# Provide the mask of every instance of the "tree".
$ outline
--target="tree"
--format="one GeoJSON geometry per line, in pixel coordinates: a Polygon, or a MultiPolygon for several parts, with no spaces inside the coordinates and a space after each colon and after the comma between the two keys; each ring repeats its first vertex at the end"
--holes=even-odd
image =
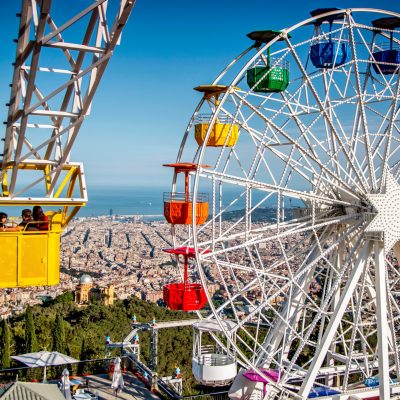
{"type": "Polygon", "coordinates": [[[1,323],[0,334],[0,342],[1,362],[1,366],[4,370],[5,369],[10,367],[10,353],[11,339],[11,335],[8,323],[4,318],[1,323]]]}
{"type": "Polygon", "coordinates": [[[28,306],[26,311],[25,320],[25,349],[26,353],[36,352],[38,349],[34,320],[32,311],[30,307],[28,306]]]}
{"type": "MultiPolygon", "coordinates": [[[[81,348],[79,357],[81,361],[86,359],[86,352],[87,350],[86,345],[85,338],[83,335],[82,339],[81,348]]],[[[78,364],[78,368],[77,371],[78,375],[82,375],[84,372],[84,362],[83,364],[82,362],[78,364]]]]}
{"type": "Polygon", "coordinates": [[[61,303],[62,304],[67,304],[73,302],[74,297],[73,296],[72,292],[68,291],[65,291],[54,299],[54,303],[57,304],[61,303]]]}
{"type": "Polygon", "coordinates": [[[53,351],[56,351],[61,353],[65,353],[66,349],[66,339],[64,327],[64,322],[63,318],[59,312],[56,315],[56,317],[53,330],[53,351]]]}
{"type": "MultiPolygon", "coordinates": [[[[88,337],[83,336],[82,338],[80,355],[79,356],[80,361],[83,361],[92,359],[95,357],[95,353],[93,349],[94,345],[92,341],[90,336],[88,337]]],[[[77,372],[79,376],[80,375],[92,372],[90,363],[86,363],[81,362],[78,364],[78,368],[77,372]]]]}

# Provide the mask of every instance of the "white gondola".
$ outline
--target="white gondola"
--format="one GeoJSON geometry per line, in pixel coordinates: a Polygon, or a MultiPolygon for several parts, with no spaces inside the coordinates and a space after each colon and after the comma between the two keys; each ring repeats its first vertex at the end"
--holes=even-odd
{"type": "MultiPolygon", "coordinates": [[[[223,386],[228,384],[234,379],[237,374],[237,365],[235,353],[231,347],[230,342],[226,343],[226,339],[222,342],[217,343],[222,331],[220,325],[215,321],[204,320],[193,324],[193,346],[192,371],[196,381],[204,385],[211,386],[223,386]],[[202,345],[202,337],[204,333],[214,336],[216,340],[216,345],[202,345]]],[[[236,324],[231,321],[223,321],[224,327],[231,335],[232,340],[235,341],[236,335],[235,330],[236,324]]]]}

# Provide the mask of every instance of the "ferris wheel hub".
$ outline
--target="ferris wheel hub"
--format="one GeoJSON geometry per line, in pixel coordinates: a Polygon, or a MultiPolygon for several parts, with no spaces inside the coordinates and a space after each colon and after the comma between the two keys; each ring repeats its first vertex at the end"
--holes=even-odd
{"type": "Polygon", "coordinates": [[[387,254],[400,239],[400,186],[390,172],[386,172],[385,193],[367,195],[369,200],[377,211],[376,215],[369,224],[366,229],[366,233],[383,232],[385,253],[386,251],[387,254]]]}

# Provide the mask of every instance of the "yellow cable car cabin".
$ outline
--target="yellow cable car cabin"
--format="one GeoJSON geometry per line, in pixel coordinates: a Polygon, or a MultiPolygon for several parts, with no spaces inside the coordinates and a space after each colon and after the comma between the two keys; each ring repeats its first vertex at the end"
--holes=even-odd
{"type": "MultiPolygon", "coordinates": [[[[233,119],[227,115],[226,116],[220,115],[211,128],[211,131],[206,144],[207,147],[232,147],[237,143],[239,132],[239,126],[233,123],[233,119]]],[[[193,88],[197,91],[204,93],[204,98],[212,103],[210,104],[217,108],[219,103],[219,96],[227,91],[230,87],[222,85],[204,85],[193,88]]],[[[195,125],[195,139],[199,146],[202,146],[205,140],[208,131],[210,127],[210,124],[212,117],[211,113],[204,115],[200,115],[196,118],[195,125]]]]}
{"type": "MultiPolygon", "coordinates": [[[[9,221],[0,224],[0,288],[57,285],[60,280],[60,242],[62,230],[70,221],[80,208],[86,204],[87,199],[83,175],[80,163],[71,163],[63,166],[64,179],[58,188],[54,190],[52,198],[40,197],[22,197],[10,196],[7,181],[7,174],[4,174],[2,184],[2,196],[0,196],[0,212],[11,208],[13,211],[9,221]],[[56,208],[57,211],[51,210],[45,211],[48,221],[48,229],[42,230],[35,229],[36,221],[29,222],[24,226],[18,226],[22,218],[15,214],[21,214],[21,209],[32,209],[36,204],[45,207],[56,208]]],[[[40,162],[34,165],[22,162],[19,168],[27,170],[46,170],[45,162],[41,166],[40,162]]]]}
{"type": "Polygon", "coordinates": [[[59,283],[60,268],[60,237],[62,230],[62,212],[45,212],[49,220],[49,229],[45,231],[43,230],[29,230],[29,224],[17,231],[13,231],[3,227],[0,228],[0,247],[2,254],[0,258],[0,287],[5,288],[10,287],[41,286],[54,285],[59,283]]]}

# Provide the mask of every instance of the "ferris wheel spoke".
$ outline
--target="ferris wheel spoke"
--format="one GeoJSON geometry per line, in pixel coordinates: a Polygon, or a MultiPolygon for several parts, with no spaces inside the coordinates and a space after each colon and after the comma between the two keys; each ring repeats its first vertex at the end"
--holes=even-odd
{"type": "MultiPolygon", "coordinates": [[[[337,171],[338,174],[343,174],[346,178],[346,183],[354,185],[354,176],[349,173],[349,169],[348,162],[346,166],[342,166],[339,158],[341,149],[337,145],[334,139],[332,137],[331,141],[335,151],[332,152],[332,157],[335,157],[335,162],[334,166],[339,168],[337,171]]],[[[356,155],[357,153],[358,134],[353,130],[352,137],[348,138],[345,143],[350,150],[349,154],[353,155],[352,160],[358,171],[362,174],[365,169],[362,164],[366,158],[360,160],[356,155]]],[[[336,122],[341,132],[343,133],[343,137],[345,138],[345,130],[340,121],[340,119],[335,109],[336,108],[331,108],[332,116],[336,122]]]]}
{"type": "MultiPolygon", "coordinates": [[[[340,160],[339,158],[340,152],[334,137],[333,133],[325,118],[324,123],[326,135],[326,141],[329,147],[329,153],[331,156],[331,160],[332,168],[336,171],[336,175],[341,175],[341,171],[343,173],[340,160]]],[[[325,99],[324,106],[333,122],[336,122],[345,139],[344,131],[337,116],[335,112],[335,105],[331,101],[328,94],[325,99]]],[[[325,93],[329,94],[329,93],[332,88],[336,89],[337,85],[335,85],[334,74],[334,69],[330,73],[327,69],[322,75],[325,93]]],[[[346,167],[344,176],[346,176],[348,170],[346,167]]],[[[350,183],[350,177],[348,177],[347,182],[350,183]]],[[[339,38],[340,43],[341,38],[339,38]]]]}
{"type": "Polygon", "coordinates": [[[321,366],[322,362],[325,357],[337,329],[354,290],[366,265],[371,245],[368,243],[363,246],[358,259],[355,262],[350,276],[341,294],[339,302],[334,314],[331,319],[326,329],[323,337],[314,357],[311,365],[299,391],[301,395],[310,391],[311,386],[315,379],[321,366]]]}
{"type": "MultiPolygon", "coordinates": [[[[251,104],[244,99],[243,98],[243,103],[254,111],[254,113],[263,118],[268,125],[268,127],[272,127],[272,131],[280,132],[279,133],[285,140],[298,150],[303,156],[304,154],[304,159],[309,159],[319,167],[319,169],[327,174],[327,176],[331,177],[333,182],[339,181],[341,186],[350,188],[349,184],[345,181],[341,180],[340,175],[333,174],[333,171],[325,166],[323,162],[317,157],[312,154],[316,151],[313,149],[312,153],[301,145],[298,139],[293,139],[284,129],[273,122],[272,119],[266,119],[264,115],[251,104]]],[[[350,176],[347,170],[339,163],[335,164],[344,172],[346,176],[350,176]]],[[[322,148],[322,152],[324,155],[325,150],[320,141],[316,140],[317,145],[322,148]]],[[[307,139],[306,130],[301,131],[307,139]]],[[[357,185],[357,180],[355,180],[353,184],[357,185]]],[[[341,150],[343,147],[343,143],[341,143],[341,150]]],[[[319,119],[319,115],[317,118],[319,119]]]]}
{"type": "MultiPolygon", "coordinates": [[[[311,178],[314,174],[318,175],[317,171],[313,167],[307,158],[300,154],[298,158],[290,158],[284,153],[275,148],[272,144],[269,148],[270,152],[286,163],[287,167],[289,167],[294,172],[310,183],[314,185],[315,183],[311,178]],[[305,163],[300,163],[302,159],[305,163]]],[[[336,180],[332,182],[332,179],[329,179],[329,176],[325,177],[321,173],[320,177],[324,179],[324,183],[328,185],[334,189],[340,190],[346,192],[348,196],[356,198],[357,196],[352,192],[343,187],[342,183],[336,181],[336,180]]],[[[339,169],[343,172],[347,172],[344,167],[343,168],[339,162],[335,160],[333,164],[339,169]]],[[[266,161],[264,158],[264,164],[266,161]]],[[[340,176],[338,173],[336,176],[340,176]]],[[[347,184],[351,182],[346,182],[347,184]]]]}
{"type": "MultiPolygon", "coordinates": [[[[330,305],[332,299],[338,288],[338,282],[348,269],[352,259],[351,255],[350,255],[347,262],[340,267],[341,268],[336,275],[328,294],[324,296],[324,300],[321,306],[321,310],[326,311],[330,305]]],[[[304,331],[304,335],[303,339],[308,338],[315,328],[323,313],[319,312],[314,316],[312,322],[305,328],[304,326],[301,331],[304,331]]],[[[291,366],[293,366],[297,359],[304,346],[303,343],[300,343],[290,363],[291,366]]],[[[356,247],[358,248],[361,242],[361,238],[359,236],[356,247]]],[[[340,245],[341,241],[339,237],[336,242],[337,245],[340,245]]]]}
{"type": "Polygon", "coordinates": [[[199,177],[211,179],[213,177],[219,180],[219,181],[236,185],[240,187],[248,187],[268,192],[272,192],[281,194],[285,196],[302,200],[311,203],[314,201],[321,204],[332,205],[339,205],[353,207],[352,203],[342,200],[329,198],[321,195],[310,192],[306,192],[270,184],[264,182],[252,180],[232,175],[222,173],[217,171],[209,170],[204,168],[199,173],[199,177]]]}
{"type": "MultiPolygon", "coordinates": [[[[310,151],[314,158],[318,158],[314,150],[314,148],[307,134],[310,133],[312,136],[312,132],[304,126],[300,119],[297,116],[289,102],[288,102],[286,97],[284,93],[281,93],[281,95],[286,104],[289,109],[290,114],[295,122],[302,136],[306,142],[307,147],[309,151],[310,151]]],[[[316,120],[319,119],[319,114],[316,118],[316,120]]]]}
{"type": "Polygon", "coordinates": [[[300,58],[295,49],[291,43],[289,38],[285,38],[286,43],[291,50],[292,55],[295,59],[296,63],[304,78],[307,82],[314,97],[320,109],[321,113],[324,117],[335,138],[343,152],[344,155],[353,173],[361,187],[366,191],[366,184],[364,176],[360,174],[360,173],[352,162],[352,158],[348,151],[345,147],[342,140],[339,135],[332,121],[324,107],[323,103],[318,95],[318,93],[311,80],[307,74],[301,62],[300,58]]]}
{"type": "Polygon", "coordinates": [[[216,78],[213,82],[213,85],[216,85],[227,72],[240,60],[252,50],[253,50],[254,46],[254,44],[246,49],[240,54],[231,61],[221,72],[216,78]]]}
{"type": "MultiPolygon", "coordinates": [[[[282,284],[282,280],[284,281],[289,278],[282,277],[282,275],[276,274],[273,273],[273,269],[277,267],[275,264],[275,267],[268,268],[269,271],[262,269],[253,270],[253,273],[259,277],[263,277],[265,281],[264,285],[271,291],[273,291],[281,288],[282,284]]],[[[223,265],[227,266],[231,272],[235,273],[237,267],[231,263],[226,263],[214,257],[214,260],[217,266],[223,265]]],[[[290,250],[288,256],[291,252],[291,254],[297,254],[299,250],[304,252],[304,249],[302,249],[300,244],[296,243],[295,247],[290,250]]],[[[251,287],[256,283],[256,277],[252,281],[247,284],[243,290],[247,290],[251,287]]],[[[288,272],[291,268],[289,263],[288,265],[288,258],[286,261],[288,272]]],[[[235,295],[236,297],[241,296],[243,291],[235,295]]],[[[292,276],[296,273],[293,271],[289,274],[292,276]]],[[[244,266],[239,266],[239,273],[242,268],[244,266]]],[[[268,295],[264,298],[267,299],[268,295]]],[[[262,283],[260,287],[263,287],[262,283]]],[[[257,313],[257,310],[253,311],[257,313]]]]}
{"type": "Polygon", "coordinates": [[[252,232],[237,233],[233,233],[228,236],[225,232],[221,236],[199,243],[204,248],[208,248],[212,243],[215,246],[220,243],[231,241],[240,241],[240,243],[226,248],[219,248],[210,249],[210,252],[201,255],[202,259],[207,259],[214,255],[228,253],[235,250],[241,249],[246,246],[253,245],[259,245],[272,240],[276,240],[293,237],[297,235],[311,231],[314,231],[329,226],[333,226],[351,220],[353,216],[341,216],[312,221],[311,219],[308,224],[302,224],[302,226],[293,226],[292,228],[284,229],[285,225],[278,230],[278,225],[276,225],[252,232]]]}
{"type": "MultiPolygon", "coordinates": [[[[281,160],[286,163],[287,167],[290,167],[291,171],[295,172],[297,174],[306,181],[311,184],[313,184],[312,178],[310,177],[315,171],[310,165],[310,163],[305,160],[303,161],[307,162],[307,166],[306,164],[300,162],[305,158],[301,155],[296,159],[295,157],[289,157],[284,153],[278,149],[270,145],[269,149],[271,153],[281,160]]],[[[267,164],[267,160],[263,158],[263,162],[267,164]]]]}
{"type": "MultiPolygon", "coordinates": [[[[388,321],[390,329],[391,337],[391,342],[390,344],[392,352],[394,355],[396,374],[398,380],[400,377],[400,358],[398,352],[398,338],[396,334],[397,330],[397,325],[399,322],[399,309],[389,287],[387,291],[388,297],[388,312],[389,316],[388,321]],[[397,318],[394,316],[397,315],[397,318]]],[[[387,282],[389,281],[387,278],[387,282]]]]}
{"type": "MultiPolygon", "coordinates": [[[[391,112],[389,123],[385,131],[386,141],[386,145],[384,149],[383,162],[382,160],[384,166],[387,166],[389,158],[393,135],[393,128],[396,115],[399,111],[398,101],[400,97],[400,80],[398,80],[396,87],[396,95],[393,100],[392,104],[389,108],[391,112]]],[[[383,185],[385,171],[384,167],[381,172],[381,188],[383,185]]]]}
{"type": "MultiPolygon", "coordinates": [[[[314,248],[306,260],[304,266],[307,268],[309,276],[313,276],[315,270],[313,269],[321,260],[325,260],[327,255],[331,254],[331,253],[336,247],[342,239],[339,239],[334,245],[330,246],[327,250],[322,252],[319,244],[317,242],[314,246],[314,248]]],[[[292,298],[291,304],[304,304],[304,301],[300,299],[301,292],[298,288],[305,288],[305,292],[308,292],[307,286],[303,286],[306,284],[309,285],[310,281],[310,277],[309,279],[304,281],[305,275],[300,277],[304,280],[300,282],[295,291],[296,294],[293,294],[293,298],[296,298],[295,302],[292,298]]],[[[298,322],[300,317],[299,313],[292,310],[287,318],[289,318],[291,326],[295,326],[298,322]]],[[[327,310],[322,308],[316,307],[314,311],[319,310],[319,315],[324,315],[327,310]]],[[[274,333],[271,337],[275,337],[275,341],[277,337],[274,333]]],[[[324,233],[328,234],[329,230],[324,233]]],[[[297,282],[297,279],[292,281],[297,282]]],[[[283,313],[287,313],[284,310],[283,313]]]]}
{"type": "MultiPolygon", "coordinates": [[[[375,171],[372,160],[371,149],[371,144],[369,138],[369,132],[364,102],[365,90],[366,83],[363,87],[361,84],[360,74],[357,56],[357,47],[355,43],[355,39],[353,27],[354,21],[349,14],[348,22],[348,26],[350,34],[350,44],[352,51],[354,62],[354,68],[356,84],[356,90],[359,95],[358,98],[358,105],[359,113],[356,119],[359,119],[361,122],[364,140],[365,150],[367,160],[368,170],[371,181],[371,186],[372,190],[376,190],[376,180],[375,171]]],[[[364,36],[358,31],[359,35],[362,37],[364,36]]],[[[368,79],[368,73],[367,75],[365,79],[368,79]]]]}
{"type": "MultiPolygon", "coordinates": [[[[379,153],[384,145],[384,141],[388,139],[386,134],[387,128],[384,127],[384,123],[389,121],[389,117],[390,109],[388,109],[386,115],[383,115],[370,107],[366,107],[366,109],[382,120],[378,127],[376,131],[378,132],[382,132],[381,134],[377,134],[374,139],[374,137],[372,137],[371,147],[372,159],[376,160],[376,158],[383,157],[379,153]]],[[[394,128],[398,128],[396,126],[393,119],[393,124],[394,128]]],[[[393,154],[389,154],[389,158],[393,156],[393,154]]],[[[379,159],[382,160],[382,158],[379,159]]]]}
{"type": "MultiPolygon", "coordinates": [[[[363,333],[363,323],[361,314],[363,298],[366,282],[366,278],[367,268],[363,272],[361,279],[361,286],[358,294],[355,290],[357,296],[356,300],[356,304],[355,311],[353,317],[354,323],[348,325],[354,325],[352,329],[349,333],[351,333],[350,345],[346,346],[345,334],[342,334],[342,345],[348,348],[348,355],[346,363],[346,368],[343,380],[344,380],[343,384],[344,390],[347,390],[350,371],[352,366],[351,365],[354,360],[352,357],[357,337],[365,343],[367,343],[366,338],[363,333]]],[[[363,361],[365,365],[368,365],[367,355],[364,353],[363,361]]],[[[356,358],[357,367],[361,370],[363,369],[356,358]]],[[[354,310],[354,303],[353,308],[354,310]]]]}

